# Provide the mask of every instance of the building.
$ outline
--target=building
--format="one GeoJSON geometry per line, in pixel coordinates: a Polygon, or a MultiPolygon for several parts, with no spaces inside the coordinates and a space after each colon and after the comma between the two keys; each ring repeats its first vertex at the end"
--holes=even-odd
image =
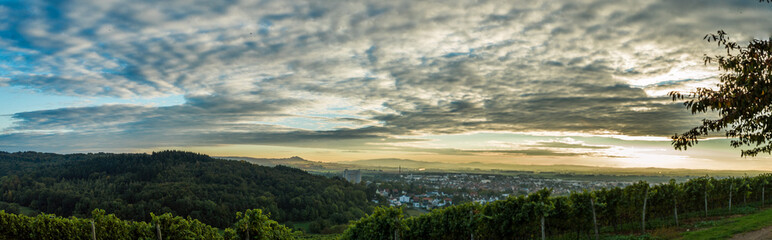
{"type": "Polygon", "coordinates": [[[361,181],[361,174],[360,170],[351,170],[345,169],[343,172],[343,178],[350,182],[355,183],[360,183],[361,181]]]}

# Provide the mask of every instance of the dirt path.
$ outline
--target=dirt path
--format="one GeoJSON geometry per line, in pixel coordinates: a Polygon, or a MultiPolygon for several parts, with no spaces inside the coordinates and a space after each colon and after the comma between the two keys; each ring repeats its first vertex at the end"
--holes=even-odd
{"type": "Polygon", "coordinates": [[[733,240],[763,240],[772,239],[772,226],[769,226],[762,229],[751,232],[748,232],[740,234],[735,235],[730,239],[733,240]]]}

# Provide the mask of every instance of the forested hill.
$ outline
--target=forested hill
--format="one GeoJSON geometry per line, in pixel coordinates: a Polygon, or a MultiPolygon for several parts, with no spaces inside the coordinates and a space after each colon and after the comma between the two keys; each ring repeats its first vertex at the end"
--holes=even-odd
{"type": "Polygon", "coordinates": [[[189,216],[218,227],[229,226],[235,218],[235,212],[253,208],[260,208],[269,213],[272,219],[280,221],[322,221],[328,224],[337,224],[360,218],[373,209],[368,197],[375,193],[362,185],[355,185],[338,178],[328,178],[309,174],[301,170],[282,166],[270,167],[259,166],[241,161],[215,159],[205,155],[176,151],[164,151],[150,154],[115,154],[107,153],[66,155],[32,152],[0,153],[0,201],[19,204],[36,210],[63,216],[86,216],[95,208],[105,209],[109,213],[115,213],[119,218],[148,221],[151,213],[170,213],[181,216],[189,216]]]}

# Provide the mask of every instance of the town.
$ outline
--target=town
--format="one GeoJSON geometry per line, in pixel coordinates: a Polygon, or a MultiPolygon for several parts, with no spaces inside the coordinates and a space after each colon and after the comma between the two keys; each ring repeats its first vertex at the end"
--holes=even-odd
{"type": "Polygon", "coordinates": [[[543,178],[538,176],[526,174],[510,175],[451,173],[416,173],[412,174],[384,174],[376,175],[371,179],[366,180],[368,185],[373,184],[377,187],[376,192],[381,198],[372,200],[377,203],[383,201],[390,206],[405,206],[409,208],[423,209],[428,210],[469,202],[485,203],[502,199],[510,196],[525,195],[548,187],[554,196],[568,195],[572,192],[605,188],[624,187],[632,184],[634,182],[596,180],[590,181],[572,180],[557,178],[543,178]]]}

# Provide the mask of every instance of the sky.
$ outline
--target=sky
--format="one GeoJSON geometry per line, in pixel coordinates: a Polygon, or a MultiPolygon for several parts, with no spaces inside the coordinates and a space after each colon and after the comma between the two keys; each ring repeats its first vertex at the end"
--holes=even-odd
{"type": "Polygon", "coordinates": [[[632,0],[522,1],[456,0],[434,1],[395,0],[391,1],[349,0],[303,1],[292,0],[230,1],[0,0],[0,151],[85,152],[146,152],[167,149],[180,149],[220,156],[281,157],[299,156],[315,161],[347,161],[360,159],[393,158],[448,162],[485,162],[544,165],[561,164],[615,167],[655,167],[715,169],[772,169],[772,159],[768,154],[744,159],[720,132],[687,151],[674,151],[668,138],[698,125],[705,118],[716,118],[715,113],[693,115],[679,102],[673,102],[666,93],[717,85],[718,66],[703,63],[703,56],[722,54],[721,48],[702,38],[723,28],[735,42],[772,37],[772,5],[756,1],[694,0],[670,1],[632,0]]]}

